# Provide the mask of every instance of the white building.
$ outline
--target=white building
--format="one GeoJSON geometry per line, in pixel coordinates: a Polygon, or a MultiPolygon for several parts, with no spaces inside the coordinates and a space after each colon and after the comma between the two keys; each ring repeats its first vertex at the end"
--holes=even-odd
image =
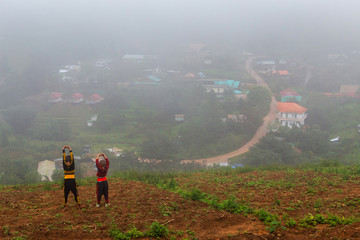
{"type": "Polygon", "coordinates": [[[42,176],[41,180],[43,181],[48,179],[48,180],[52,181],[52,176],[53,172],[55,169],[55,161],[45,160],[38,163],[38,173],[42,176]]]}
{"type": "Polygon", "coordinates": [[[303,125],[305,120],[307,116],[307,108],[305,108],[295,103],[287,102],[278,102],[277,109],[277,118],[280,124],[280,126],[286,126],[290,128],[294,125],[298,126],[299,127],[303,125]]]}
{"type": "Polygon", "coordinates": [[[95,114],[91,116],[91,121],[97,121],[98,116],[99,115],[95,114]]]}

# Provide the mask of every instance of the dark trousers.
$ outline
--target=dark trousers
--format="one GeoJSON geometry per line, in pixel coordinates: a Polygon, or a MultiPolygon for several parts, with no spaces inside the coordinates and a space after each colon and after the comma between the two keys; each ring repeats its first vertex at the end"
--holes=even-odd
{"type": "Polygon", "coordinates": [[[97,199],[97,203],[100,204],[101,198],[103,194],[104,196],[106,204],[107,203],[109,203],[108,194],[108,182],[106,181],[100,181],[102,182],[97,182],[96,189],[97,199]]]}
{"type": "Polygon", "coordinates": [[[76,203],[79,203],[78,198],[78,194],[77,187],[75,179],[64,179],[64,204],[66,205],[68,200],[68,196],[71,190],[72,194],[73,193],[76,203]]]}

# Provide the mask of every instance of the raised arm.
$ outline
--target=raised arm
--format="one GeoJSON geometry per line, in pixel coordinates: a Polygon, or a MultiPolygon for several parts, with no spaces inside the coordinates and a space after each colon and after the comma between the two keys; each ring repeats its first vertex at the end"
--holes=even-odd
{"type": "Polygon", "coordinates": [[[63,159],[64,163],[66,159],[66,154],[65,149],[68,148],[69,150],[70,156],[73,163],[74,159],[74,158],[72,150],[70,147],[71,146],[66,145],[64,146],[62,152],[63,150],[63,159]]]}
{"type": "Polygon", "coordinates": [[[109,160],[105,155],[105,154],[102,155],[104,156],[106,163],[106,169],[110,168],[109,167],[109,160]]]}
{"type": "Polygon", "coordinates": [[[98,155],[96,159],[96,165],[98,168],[101,167],[99,163],[99,159],[102,154],[98,154],[98,155]]]}

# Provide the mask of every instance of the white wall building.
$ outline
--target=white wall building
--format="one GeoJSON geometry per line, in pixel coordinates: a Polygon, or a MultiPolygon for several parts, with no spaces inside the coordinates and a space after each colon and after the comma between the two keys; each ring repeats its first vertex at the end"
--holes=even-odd
{"type": "Polygon", "coordinates": [[[45,160],[38,163],[38,173],[42,176],[41,180],[43,181],[48,179],[48,180],[52,181],[52,176],[53,172],[55,169],[55,161],[45,160]]]}
{"type": "Polygon", "coordinates": [[[277,109],[277,118],[280,124],[280,126],[286,126],[290,128],[294,125],[298,126],[299,127],[303,125],[304,125],[306,117],[307,117],[307,108],[305,108],[295,103],[287,102],[278,102],[277,109]]]}

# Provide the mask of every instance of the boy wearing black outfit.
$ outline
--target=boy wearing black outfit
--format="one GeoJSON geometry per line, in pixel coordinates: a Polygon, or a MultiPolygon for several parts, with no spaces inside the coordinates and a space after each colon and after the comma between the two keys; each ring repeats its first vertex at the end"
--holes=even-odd
{"type": "Polygon", "coordinates": [[[67,144],[63,148],[63,160],[64,180],[64,188],[63,186],[64,192],[64,207],[68,206],[67,205],[68,196],[70,192],[70,190],[73,194],[78,208],[80,208],[80,203],[79,205],[77,186],[75,179],[75,165],[73,153],[71,149],[67,144]],[[66,156],[65,149],[68,148],[69,150],[69,154],[71,155],[66,156]]]}

